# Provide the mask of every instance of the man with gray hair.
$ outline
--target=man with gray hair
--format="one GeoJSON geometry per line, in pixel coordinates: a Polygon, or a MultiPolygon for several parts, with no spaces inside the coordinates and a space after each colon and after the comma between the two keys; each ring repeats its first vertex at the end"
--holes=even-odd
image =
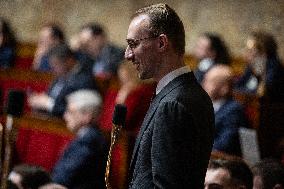
{"type": "Polygon", "coordinates": [[[106,163],[107,149],[106,141],[96,126],[96,122],[101,109],[102,100],[99,94],[92,90],[85,89],[74,92],[67,96],[67,107],[64,116],[68,129],[76,134],[76,138],[71,142],[68,148],[64,151],[63,155],[54,168],[52,175],[53,182],[66,186],[68,189],[77,188],[83,189],[94,188],[104,188],[104,172],[106,163]]]}

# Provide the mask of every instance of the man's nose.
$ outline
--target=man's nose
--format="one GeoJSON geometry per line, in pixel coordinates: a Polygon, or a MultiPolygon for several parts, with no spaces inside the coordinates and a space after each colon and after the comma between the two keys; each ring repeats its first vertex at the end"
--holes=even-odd
{"type": "Polygon", "coordinates": [[[125,51],[125,59],[129,60],[130,62],[132,60],[134,56],[133,52],[129,46],[128,45],[125,51]]]}

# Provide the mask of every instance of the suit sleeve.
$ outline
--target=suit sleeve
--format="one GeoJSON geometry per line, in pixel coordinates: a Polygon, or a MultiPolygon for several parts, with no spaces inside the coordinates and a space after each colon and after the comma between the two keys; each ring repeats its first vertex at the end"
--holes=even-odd
{"type": "MultiPolygon", "coordinates": [[[[245,116],[244,111],[242,107],[237,105],[235,105],[230,108],[228,108],[224,114],[224,119],[219,123],[223,125],[218,126],[213,146],[213,149],[226,152],[229,153],[234,153],[233,149],[238,148],[239,148],[240,144],[239,143],[239,138],[238,131],[239,127],[248,127],[248,123],[245,116]]],[[[240,151],[240,149],[237,150],[240,151]]]]}
{"type": "Polygon", "coordinates": [[[90,162],[91,157],[95,156],[94,155],[92,150],[86,145],[81,145],[77,144],[79,145],[74,146],[73,145],[74,149],[68,151],[70,152],[65,156],[63,156],[63,157],[56,166],[53,172],[52,177],[53,182],[61,184],[68,187],[72,186],[74,181],[78,177],[80,173],[88,167],[88,162],[90,162]]]}
{"type": "Polygon", "coordinates": [[[198,134],[192,115],[188,112],[183,105],[177,102],[168,102],[160,105],[157,111],[157,116],[154,120],[154,125],[151,155],[153,180],[155,188],[196,188],[193,183],[196,178],[194,174],[198,175],[198,171],[195,167],[196,161],[196,155],[199,151],[197,143],[198,141],[198,134]]]}

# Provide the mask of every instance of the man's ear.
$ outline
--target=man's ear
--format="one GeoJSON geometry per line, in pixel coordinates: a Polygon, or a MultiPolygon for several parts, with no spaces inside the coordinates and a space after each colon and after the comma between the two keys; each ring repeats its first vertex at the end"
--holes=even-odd
{"type": "Polygon", "coordinates": [[[165,34],[162,34],[158,36],[158,41],[159,39],[158,43],[159,41],[159,50],[162,51],[166,50],[169,44],[167,43],[169,43],[168,38],[165,34]]]}

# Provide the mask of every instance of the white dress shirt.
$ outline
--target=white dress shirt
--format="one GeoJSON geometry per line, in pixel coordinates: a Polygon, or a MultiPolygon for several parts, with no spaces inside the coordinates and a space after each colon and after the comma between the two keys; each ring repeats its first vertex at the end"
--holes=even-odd
{"type": "Polygon", "coordinates": [[[156,90],[156,95],[171,81],[173,80],[177,77],[183,74],[187,73],[191,71],[189,67],[188,66],[184,66],[184,67],[179,68],[171,72],[166,75],[158,82],[156,90]]]}

